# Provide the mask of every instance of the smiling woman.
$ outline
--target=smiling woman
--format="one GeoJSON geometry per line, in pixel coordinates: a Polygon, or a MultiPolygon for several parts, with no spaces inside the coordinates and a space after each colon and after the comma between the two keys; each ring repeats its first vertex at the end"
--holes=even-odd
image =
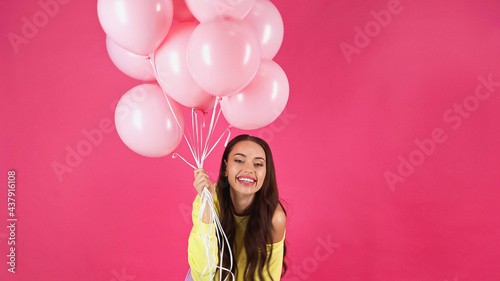
{"type": "MultiPolygon", "coordinates": [[[[204,244],[200,237],[199,233],[210,233],[210,241],[217,240],[214,233],[210,232],[209,215],[207,208],[200,224],[197,217],[200,209],[200,195],[204,188],[208,189],[214,199],[214,205],[221,224],[231,247],[231,253],[235,260],[231,271],[238,280],[280,280],[287,270],[287,266],[284,260],[286,253],[285,237],[286,229],[286,213],[280,201],[277,186],[273,158],[268,144],[262,139],[247,135],[239,135],[229,142],[223,154],[218,179],[214,185],[210,182],[207,172],[202,169],[195,170],[195,180],[193,184],[198,193],[193,205],[193,227],[189,238],[188,255],[190,270],[186,280],[210,280],[211,276],[205,268],[207,264],[204,244]]],[[[225,246],[222,264],[224,268],[231,268],[231,263],[229,249],[225,246]]],[[[227,275],[231,281],[230,273],[226,271],[220,272],[216,271],[215,280],[224,280],[227,275]],[[222,273],[222,279],[218,278],[222,273]]],[[[219,244],[217,252],[222,250],[219,244]]]]}

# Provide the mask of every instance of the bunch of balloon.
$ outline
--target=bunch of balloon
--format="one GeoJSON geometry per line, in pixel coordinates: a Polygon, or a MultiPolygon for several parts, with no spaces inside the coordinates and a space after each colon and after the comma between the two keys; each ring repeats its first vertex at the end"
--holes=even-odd
{"type": "MultiPolygon", "coordinates": [[[[263,127],[271,123],[283,112],[289,98],[289,86],[287,76],[279,65],[272,60],[282,44],[284,31],[282,18],[276,7],[268,0],[98,0],[98,15],[100,23],[106,34],[106,44],[109,56],[118,69],[130,77],[147,82],[154,82],[139,85],[126,92],[119,101],[115,115],[116,128],[120,137],[129,148],[142,155],[150,157],[161,157],[173,152],[184,136],[198,168],[202,167],[204,160],[225,134],[229,138],[231,126],[242,129],[251,130],[263,127]],[[209,150],[209,143],[221,112],[230,125],[209,150]],[[192,134],[185,130],[181,105],[191,109],[192,134]],[[211,113],[210,125],[204,137],[205,117],[211,113]]],[[[192,164],[180,157],[194,168],[192,164]]]]}

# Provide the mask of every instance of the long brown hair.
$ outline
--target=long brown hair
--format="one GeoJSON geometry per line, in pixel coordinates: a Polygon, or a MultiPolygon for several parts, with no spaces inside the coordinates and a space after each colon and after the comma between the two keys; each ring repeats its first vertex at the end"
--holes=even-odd
{"type": "MultiPolygon", "coordinates": [[[[258,275],[260,280],[264,280],[263,273],[263,269],[267,259],[267,273],[272,280],[269,270],[269,265],[272,254],[272,243],[271,248],[270,256],[267,258],[267,241],[272,241],[272,218],[278,204],[280,204],[286,216],[286,211],[280,201],[277,187],[274,164],[272,154],[268,144],[262,139],[257,137],[244,134],[236,137],[231,140],[226,147],[223,154],[216,189],[220,209],[219,219],[231,247],[233,258],[236,252],[234,243],[236,231],[236,226],[234,217],[235,209],[230,196],[230,188],[227,176],[225,176],[226,168],[226,161],[235,144],[241,141],[251,141],[260,145],[264,150],[266,157],[266,175],[261,189],[255,193],[254,200],[243,215],[248,216],[248,221],[246,231],[244,235],[244,243],[247,259],[247,263],[244,272],[245,280],[255,281],[255,272],[258,266],[258,275]]],[[[224,247],[223,265],[226,269],[230,267],[229,251],[228,247],[224,247]]],[[[284,260],[286,253],[286,241],[284,241],[283,247],[283,270],[281,277],[285,275],[288,267],[284,260]]],[[[237,263],[233,261],[233,267],[232,271],[235,275],[240,269],[237,268],[237,263]]],[[[226,271],[223,271],[223,279],[230,273],[226,271]]],[[[219,242],[219,252],[221,247],[219,242]]]]}

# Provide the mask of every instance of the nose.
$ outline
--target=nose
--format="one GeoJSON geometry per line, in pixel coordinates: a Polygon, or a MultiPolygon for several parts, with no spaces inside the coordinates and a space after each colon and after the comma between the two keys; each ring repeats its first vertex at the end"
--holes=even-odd
{"type": "Polygon", "coordinates": [[[252,163],[249,161],[247,161],[244,166],[243,170],[245,173],[252,174],[253,172],[253,163],[252,163]]]}

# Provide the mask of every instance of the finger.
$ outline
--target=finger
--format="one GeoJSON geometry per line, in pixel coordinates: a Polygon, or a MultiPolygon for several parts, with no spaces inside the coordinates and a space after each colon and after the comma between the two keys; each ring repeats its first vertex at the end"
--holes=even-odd
{"type": "Polygon", "coordinates": [[[212,187],[212,183],[211,182],[207,180],[205,183],[207,188],[208,188],[212,187]]]}
{"type": "Polygon", "coordinates": [[[201,185],[200,184],[203,182],[199,179],[198,179],[194,181],[193,186],[197,187],[201,185]]]}
{"type": "Polygon", "coordinates": [[[209,179],[200,177],[201,178],[196,179],[193,184],[193,185],[198,186],[210,186],[212,185],[209,179]]]}
{"type": "Polygon", "coordinates": [[[208,175],[204,174],[199,174],[194,177],[197,179],[204,179],[208,180],[209,179],[208,175]]]}
{"type": "Polygon", "coordinates": [[[193,184],[193,185],[198,186],[206,185],[207,180],[205,179],[201,178],[196,180],[195,181],[193,184]]]}
{"type": "Polygon", "coordinates": [[[203,185],[198,185],[196,186],[195,187],[196,190],[200,195],[201,193],[202,192],[204,188],[203,185]]]}
{"type": "Polygon", "coordinates": [[[194,172],[195,175],[201,172],[207,173],[206,172],[203,168],[197,168],[199,169],[195,169],[194,172]]]}
{"type": "Polygon", "coordinates": [[[196,177],[195,182],[199,183],[206,182],[210,182],[210,180],[206,177],[201,177],[201,176],[197,178],[196,177]]]}
{"type": "Polygon", "coordinates": [[[197,179],[198,178],[208,178],[208,174],[201,172],[194,175],[196,176],[193,176],[197,179]]]}

